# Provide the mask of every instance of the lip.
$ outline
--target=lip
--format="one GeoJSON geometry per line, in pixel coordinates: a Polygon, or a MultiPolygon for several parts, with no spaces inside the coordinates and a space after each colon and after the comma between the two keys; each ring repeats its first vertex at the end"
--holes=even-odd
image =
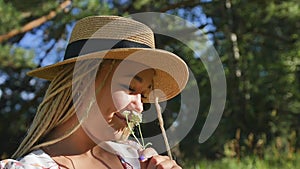
{"type": "Polygon", "coordinates": [[[127,124],[126,118],[120,114],[119,113],[115,113],[115,116],[121,120],[126,124],[127,124]]]}

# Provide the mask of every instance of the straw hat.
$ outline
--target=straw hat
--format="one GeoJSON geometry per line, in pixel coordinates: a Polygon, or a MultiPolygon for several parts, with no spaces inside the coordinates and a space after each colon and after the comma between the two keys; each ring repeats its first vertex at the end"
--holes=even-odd
{"type": "MultiPolygon", "coordinates": [[[[178,95],[186,85],[188,78],[188,69],[186,64],[181,58],[174,54],[165,50],[155,49],[155,45],[154,34],[150,28],[143,24],[132,19],[116,16],[91,16],[80,20],[76,24],[73,30],[65,53],[64,60],[55,64],[35,69],[27,73],[30,76],[46,79],[51,81],[66,65],[75,63],[76,61],[90,59],[111,59],[135,61],[155,69],[156,70],[156,74],[153,80],[154,84],[153,85],[157,92],[156,96],[158,96],[160,101],[165,101],[178,95]]],[[[150,96],[143,102],[154,102],[154,98],[150,96]]]]}

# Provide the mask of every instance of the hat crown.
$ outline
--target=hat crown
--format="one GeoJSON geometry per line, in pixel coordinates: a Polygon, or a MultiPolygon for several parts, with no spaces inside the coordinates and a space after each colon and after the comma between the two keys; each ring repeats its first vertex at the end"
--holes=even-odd
{"type": "MultiPolygon", "coordinates": [[[[104,59],[125,60],[131,61],[145,65],[156,70],[156,75],[153,79],[153,87],[156,91],[154,95],[159,97],[159,101],[164,101],[174,97],[179,94],[186,84],[189,76],[188,68],[183,60],[173,53],[155,48],[154,33],[149,27],[137,21],[127,18],[116,16],[91,16],[78,21],[74,27],[68,44],[66,50],[64,60],[60,62],[33,70],[27,73],[28,75],[50,80],[52,80],[60,76],[61,72],[65,71],[65,67],[74,66],[77,61],[83,61],[93,59],[97,65],[99,63],[94,60],[100,61],[104,59]]],[[[147,97],[149,98],[142,100],[146,103],[153,103],[155,98],[147,97]]]]}
{"type": "Polygon", "coordinates": [[[155,48],[154,33],[149,27],[144,24],[134,20],[127,18],[116,16],[93,16],[87,17],[82,19],[78,21],[74,27],[70,38],[69,43],[75,42],[80,40],[97,39],[103,39],[126,40],[142,44],[149,46],[151,48],[155,48]]]}

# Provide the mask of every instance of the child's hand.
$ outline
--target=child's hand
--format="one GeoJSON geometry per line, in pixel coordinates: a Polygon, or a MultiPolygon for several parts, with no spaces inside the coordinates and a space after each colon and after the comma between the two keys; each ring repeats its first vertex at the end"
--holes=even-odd
{"type": "Polygon", "coordinates": [[[146,148],[145,150],[141,150],[140,153],[140,157],[141,169],[183,169],[173,160],[169,160],[171,159],[167,156],[158,155],[158,153],[152,148],[146,148]]]}

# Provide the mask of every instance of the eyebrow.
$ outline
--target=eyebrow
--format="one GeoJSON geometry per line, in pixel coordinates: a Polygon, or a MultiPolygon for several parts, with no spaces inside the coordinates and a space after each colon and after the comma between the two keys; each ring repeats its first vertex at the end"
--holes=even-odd
{"type": "Polygon", "coordinates": [[[134,79],[140,82],[141,84],[143,81],[143,80],[140,76],[136,75],[135,74],[134,79]]]}

